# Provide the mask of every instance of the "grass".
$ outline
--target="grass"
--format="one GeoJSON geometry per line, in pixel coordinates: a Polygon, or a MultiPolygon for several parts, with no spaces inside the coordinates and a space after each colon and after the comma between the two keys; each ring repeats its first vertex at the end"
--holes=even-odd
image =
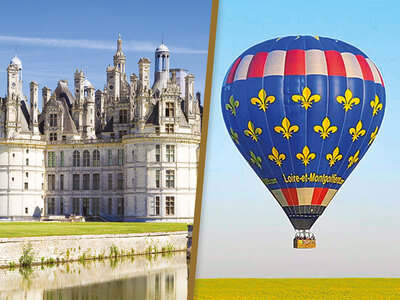
{"type": "Polygon", "coordinates": [[[195,300],[206,299],[400,299],[400,278],[323,278],[319,279],[197,279],[195,283],[195,300]]]}
{"type": "Polygon", "coordinates": [[[120,234],[137,233],[158,232],[187,231],[187,223],[137,223],[125,222],[127,223],[117,222],[112,223],[110,222],[85,222],[63,223],[25,222],[0,222],[0,238],[24,237],[45,236],[76,235],[101,234],[120,234]]]}

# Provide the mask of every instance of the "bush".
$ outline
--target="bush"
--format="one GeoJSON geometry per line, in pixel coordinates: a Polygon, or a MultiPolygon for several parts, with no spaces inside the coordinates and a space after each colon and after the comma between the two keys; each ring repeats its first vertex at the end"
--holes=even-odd
{"type": "Polygon", "coordinates": [[[23,248],[23,253],[21,257],[19,258],[19,262],[22,267],[30,267],[34,259],[34,257],[32,253],[32,245],[30,241],[29,243],[24,245],[23,248]]]}

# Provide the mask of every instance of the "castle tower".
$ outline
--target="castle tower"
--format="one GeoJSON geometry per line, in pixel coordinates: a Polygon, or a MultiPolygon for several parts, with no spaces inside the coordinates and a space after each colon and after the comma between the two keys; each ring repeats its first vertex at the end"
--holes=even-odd
{"type": "Polygon", "coordinates": [[[120,98],[121,82],[121,73],[119,68],[117,67],[107,67],[107,82],[108,100],[113,99],[111,100],[116,101],[120,98]]]}
{"type": "Polygon", "coordinates": [[[150,86],[149,84],[150,76],[149,78],[150,64],[150,60],[147,58],[140,58],[139,63],[138,61],[139,75],[139,87],[140,91],[142,91],[146,92],[150,86]]]}
{"type": "Polygon", "coordinates": [[[37,83],[32,81],[30,84],[30,127],[33,134],[35,135],[39,134],[38,121],[38,85],[37,83]]]}
{"type": "Polygon", "coordinates": [[[84,95],[85,97],[84,90],[84,82],[85,77],[83,71],[76,70],[75,75],[74,73],[75,92],[74,90],[75,97],[72,111],[73,117],[73,119],[75,123],[79,133],[82,134],[83,126],[83,113],[84,95]]]}
{"type": "Polygon", "coordinates": [[[87,95],[85,101],[84,116],[85,114],[84,123],[84,131],[86,134],[86,138],[88,139],[92,139],[96,138],[95,131],[95,106],[94,108],[95,102],[95,88],[91,85],[90,85],[86,87],[87,95]]]}
{"type": "Polygon", "coordinates": [[[158,88],[161,92],[162,89],[166,87],[167,82],[169,78],[169,50],[167,46],[166,47],[163,43],[159,46],[158,46],[155,52],[155,70],[154,83],[152,88],[155,92],[158,88]]]}
{"type": "Polygon", "coordinates": [[[120,72],[121,76],[121,79],[126,79],[125,70],[125,65],[126,59],[124,54],[122,51],[122,40],[120,35],[118,36],[117,45],[117,50],[113,58],[114,60],[114,66],[118,68],[120,72]]]}
{"type": "Polygon", "coordinates": [[[5,123],[7,137],[11,137],[15,135],[19,130],[21,126],[19,118],[19,112],[20,102],[23,96],[22,91],[22,63],[16,55],[10,63],[7,69],[7,86],[6,109],[6,125],[5,123]]]}
{"type": "Polygon", "coordinates": [[[185,78],[185,100],[184,104],[185,112],[189,119],[191,119],[195,118],[195,100],[196,102],[194,91],[194,82],[195,76],[194,78],[193,74],[188,74],[185,78]]]}

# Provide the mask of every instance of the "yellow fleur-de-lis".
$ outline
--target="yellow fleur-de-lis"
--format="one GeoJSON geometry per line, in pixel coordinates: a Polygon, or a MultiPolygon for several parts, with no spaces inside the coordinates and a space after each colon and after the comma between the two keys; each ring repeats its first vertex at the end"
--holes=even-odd
{"type": "Polygon", "coordinates": [[[333,151],[333,153],[328,153],[326,156],[327,161],[328,159],[329,165],[331,168],[336,162],[341,160],[344,157],[340,154],[339,153],[339,147],[336,147],[333,151]]]}
{"type": "Polygon", "coordinates": [[[230,133],[231,133],[230,135],[232,139],[235,143],[239,144],[238,138],[238,134],[234,131],[232,130],[234,129],[230,128],[230,133]]]}
{"type": "Polygon", "coordinates": [[[309,146],[304,146],[302,153],[298,153],[296,154],[296,158],[302,161],[302,162],[306,167],[310,162],[310,161],[315,159],[316,158],[316,154],[315,153],[311,153],[308,147],[309,146]]]}
{"type": "Polygon", "coordinates": [[[353,98],[353,95],[350,89],[346,89],[344,97],[342,96],[337,96],[337,99],[336,97],[337,102],[343,104],[343,108],[347,113],[347,111],[352,109],[353,107],[354,106],[359,104],[360,103],[360,99],[358,98],[353,98]]]}
{"type": "Polygon", "coordinates": [[[366,134],[366,130],[362,129],[362,124],[361,119],[357,124],[355,128],[351,128],[350,127],[349,132],[352,136],[352,140],[353,142],[357,140],[360,136],[364,136],[366,134]]]}
{"type": "Polygon", "coordinates": [[[282,121],[281,126],[275,126],[274,129],[277,133],[282,133],[284,138],[288,139],[292,137],[292,134],[298,131],[299,131],[299,126],[295,125],[290,126],[292,125],[291,124],[288,118],[285,117],[282,121]]]}
{"type": "Polygon", "coordinates": [[[255,128],[255,127],[252,121],[248,121],[248,129],[246,129],[244,130],[244,134],[247,136],[251,136],[253,140],[258,141],[258,136],[262,133],[262,129],[260,128],[255,128]]]}
{"type": "Polygon", "coordinates": [[[268,155],[269,160],[273,161],[274,162],[280,167],[282,164],[283,160],[287,159],[286,158],[285,154],[281,153],[281,155],[275,147],[273,147],[272,150],[272,154],[268,155]]]}
{"type": "Polygon", "coordinates": [[[271,96],[267,96],[267,94],[265,90],[263,89],[261,89],[258,94],[258,98],[257,98],[254,97],[250,100],[253,105],[258,105],[259,109],[262,109],[265,113],[265,111],[268,107],[268,104],[273,104],[271,103],[275,102],[275,97],[270,95],[271,96]]]}
{"type": "Polygon", "coordinates": [[[236,116],[236,109],[239,105],[239,101],[235,100],[234,99],[233,95],[232,94],[229,100],[229,103],[225,105],[226,109],[230,111],[231,111],[232,115],[236,116]]]}
{"type": "Polygon", "coordinates": [[[328,138],[330,133],[335,133],[337,130],[337,126],[331,126],[330,127],[331,123],[328,117],[325,117],[323,121],[322,122],[322,126],[318,125],[314,126],[314,131],[318,133],[319,131],[320,133],[320,137],[323,139],[328,138]]]}
{"type": "Polygon", "coordinates": [[[292,97],[292,101],[296,102],[297,104],[300,100],[302,105],[301,106],[305,108],[307,110],[312,106],[312,102],[318,102],[321,100],[321,96],[317,94],[313,95],[310,94],[312,94],[310,89],[307,87],[305,87],[302,92],[302,95],[293,95],[292,97]]]}
{"type": "Polygon", "coordinates": [[[375,100],[372,100],[370,103],[370,105],[373,110],[373,116],[375,116],[379,111],[383,109],[383,105],[380,101],[378,96],[376,94],[375,96],[375,100]]]}
{"type": "Polygon", "coordinates": [[[250,151],[250,157],[251,155],[250,161],[254,164],[261,169],[262,168],[261,163],[261,157],[255,155],[253,151],[250,151]]]}
{"type": "Polygon", "coordinates": [[[368,145],[372,144],[372,143],[375,139],[377,135],[378,129],[378,125],[375,130],[375,131],[372,132],[370,136],[370,140],[368,144],[368,145]]]}
{"type": "Polygon", "coordinates": [[[354,155],[349,157],[348,161],[349,163],[347,168],[349,169],[353,164],[357,163],[359,159],[358,155],[359,155],[360,150],[357,150],[357,151],[354,155]]]}

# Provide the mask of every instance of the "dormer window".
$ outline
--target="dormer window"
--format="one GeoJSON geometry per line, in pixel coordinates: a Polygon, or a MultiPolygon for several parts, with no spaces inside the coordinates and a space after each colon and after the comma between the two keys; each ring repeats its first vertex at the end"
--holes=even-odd
{"type": "Polygon", "coordinates": [[[57,141],[57,133],[50,133],[49,135],[50,141],[57,141]]]}
{"type": "Polygon", "coordinates": [[[128,111],[125,109],[119,111],[119,122],[120,124],[124,124],[128,122],[128,111]]]}
{"type": "Polygon", "coordinates": [[[57,114],[50,114],[49,121],[49,126],[52,127],[57,127],[57,114]]]}
{"type": "Polygon", "coordinates": [[[165,116],[168,117],[174,117],[174,103],[172,102],[168,102],[166,103],[165,116]]]}

